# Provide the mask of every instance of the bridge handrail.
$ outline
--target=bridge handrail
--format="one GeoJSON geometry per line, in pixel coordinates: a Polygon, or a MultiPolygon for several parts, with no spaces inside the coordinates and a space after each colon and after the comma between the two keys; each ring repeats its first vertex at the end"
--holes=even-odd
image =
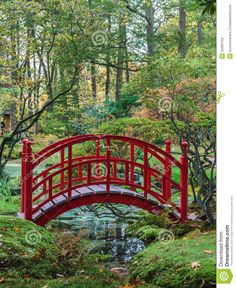
{"type": "MultiPolygon", "coordinates": [[[[48,181],[51,177],[54,177],[59,174],[66,171],[70,167],[64,167],[48,175],[41,180],[32,187],[33,191],[34,191],[41,186],[44,182],[48,181]]],[[[95,163],[106,162],[106,158],[95,158],[88,160],[73,164],[71,166],[72,169],[84,165],[95,163]]],[[[125,163],[131,165],[136,166],[141,169],[144,169],[145,167],[143,164],[128,160],[122,159],[111,158],[110,161],[111,162],[125,163]]],[[[149,173],[156,174],[159,176],[165,177],[166,179],[170,181],[172,185],[176,187],[176,189],[180,190],[180,186],[174,181],[160,172],[151,167],[148,167],[149,173]]],[[[33,178],[33,182],[34,182],[45,174],[46,170],[45,170],[33,178]]],[[[56,164],[56,166],[61,166],[58,164],[56,164]]],[[[81,158],[75,158],[77,159],[75,160],[79,159],[81,158]]],[[[68,162],[68,159],[67,161],[64,162],[68,162]]],[[[52,168],[53,166],[49,167],[52,168]]],[[[56,168],[51,169],[52,170],[56,168]]]]}
{"type": "MultiPolygon", "coordinates": [[[[169,158],[171,162],[173,162],[177,167],[181,168],[182,164],[171,155],[167,153],[163,150],[152,144],[146,142],[142,140],[131,138],[132,137],[123,136],[100,134],[88,134],[90,135],[79,136],[75,136],[71,138],[67,138],[55,143],[48,146],[48,149],[46,148],[34,155],[34,168],[37,166],[46,159],[52,155],[69,146],[70,145],[78,144],[81,143],[94,140],[104,140],[108,139],[117,140],[122,140],[127,143],[134,144],[139,147],[143,148],[144,146],[152,149],[156,151],[165,157],[169,158]]],[[[164,164],[164,158],[162,161],[163,161],[164,164]]]]}
{"type": "Polygon", "coordinates": [[[58,146],[62,145],[60,144],[68,143],[79,137],[81,137],[79,138],[91,136],[94,134],[85,134],[87,135],[82,135],[78,136],[78,135],[66,138],[63,139],[51,144],[43,149],[36,153],[35,152],[34,158],[36,159],[43,155],[45,153],[57,147],[58,146]]]}

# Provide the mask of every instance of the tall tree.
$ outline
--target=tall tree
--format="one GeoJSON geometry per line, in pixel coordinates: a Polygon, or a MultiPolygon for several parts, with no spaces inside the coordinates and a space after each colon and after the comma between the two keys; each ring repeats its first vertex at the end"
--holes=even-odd
{"type": "Polygon", "coordinates": [[[123,11],[120,12],[119,21],[118,48],[117,65],[116,84],[116,101],[118,101],[120,99],[122,86],[123,82],[123,71],[124,67],[125,43],[125,30],[124,15],[123,11]]]}
{"type": "Polygon", "coordinates": [[[111,31],[111,14],[109,10],[107,17],[108,25],[108,38],[106,58],[106,74],[105,91],[105,97],[107,101],[110,97],[110,92],[111,86],[110,88],[111,82],[111,69],[109,64],[110,62],[110,51],[111,47],[110,40],[110,36],[109,38],[111,31]]]}
{"type": "MultiPolygon", "coordinates": [[[[95,101],[97,98],[97,86],[96,73],[96,69],[95,65],[96,59],[94,59],[94,57],[95,53],[93,53],[90,66],[91,76],[91,80],[92,96],[95,101]]],[[[92,28],[94,25],[94,16],[92,4],[92,0],[88,0],[88,2],[90,13],[90,24],[92,28]]]]}
{"type": "Polygon", "coordinates": [[[147,1],[145,9],[146,21],[146,32],[147,44],[147,48],[148,56],[152,56],[153,55],[155,51],[154,40],[154,11],[153,2],[154,1],[150,0],[148,1],[147,1]]]}
{"type": "Polygon", "coordinates": [[[185,0],[179,0],[179,52],[181,57],[184,59],[187,53],[187,48],[186,31],[186,15],[185,4],[185,0]]]}
{"type": "Polygon", "coordinates": [[[203,29],[202,20],[199,20],[197,25],[198,35],[198,44],[201,45],[202,45],[203,41],[203,29]]]}

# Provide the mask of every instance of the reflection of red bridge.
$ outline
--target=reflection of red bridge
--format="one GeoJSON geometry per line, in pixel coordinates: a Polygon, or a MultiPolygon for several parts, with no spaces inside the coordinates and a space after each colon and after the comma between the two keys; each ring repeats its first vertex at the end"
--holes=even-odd
{"type": "Polygon", "coordinates": [[[155,146],[139,140],[127,137],[108,135],[85,135],[68,138],[53,144],[33,156],[32,149],[32,142],[23,139],[22,168],[22,206],[21,211],[25,219],[33,221],[39,225],[44,225],[56,217],[67,211],[80,206],[98,203],[117,203],[136,206],[153,213],[159,213],[164,207],[173,208],[172,214],[183,220],[187,220],[188,192],[188,163],[186,155],[187,151],[187,142],[182,142],[183,153],[180,157],[180,162],[171,156],[171,142],[166,140],[166,152],[155,146]],[[180,172],[180,179],[175,182],[172,177],[172,169],[174,165],[180,172]],[[46,168],[37,174],[37,169],[44,164],[46,168]],[[138,183],[136,175],[142,175],[142,181],[138,183]],[[49,164],[52,159],[54,164],[49,164]]]}

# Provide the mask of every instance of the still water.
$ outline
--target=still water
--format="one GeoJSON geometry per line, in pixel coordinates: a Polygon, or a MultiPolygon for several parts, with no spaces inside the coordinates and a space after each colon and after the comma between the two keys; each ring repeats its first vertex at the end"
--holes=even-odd
{"type": "Polygon", "coordinates": [[[92,241],[93,247],[91,252],[104,255],[110,255],[111,257],[109,261],[109,266],[124,266],[130,262],[133,256],[144,249],[144,243],[140,240],[136,238],[129,237],[126,232],[126,229],[128,225],[125,221],[115,217],[102,217],[102,218],[95,216],[93,212],[83,211],[79,208],[70,211],[57,218],[53,223],[53,227],[60,230],[64,232],[73,232],[76,236],[80,233],[85,233],[86,239],[92,241]]]}

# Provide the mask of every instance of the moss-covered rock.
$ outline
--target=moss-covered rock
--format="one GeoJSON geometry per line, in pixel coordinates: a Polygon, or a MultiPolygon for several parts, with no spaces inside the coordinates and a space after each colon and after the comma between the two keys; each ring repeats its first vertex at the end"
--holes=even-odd
{"type": "Polygon", "coordinates": [[[59,249],[52,234],[44,228],[38,226],[31,222],[16,218],[17,217],[4,216],[0,216],[0,270],[16,273],[31,275],[35,277],[41,277],[45,275],[52,275],[57,272],[59,249]]]}
{"type": "Polygon", "coordinates": [[[172,240],[168,243],[158,242],[153,243],[136,256],[131,266],[132,277],[141,279],[155,287],[163,287],[175,288],[184,287],[188,288],[209,287],[215,287],[216,270],[215,249],[216,246],[215,241],[215,234],[211,232],[211,233],[198,234],[197,238],[185,237],[182,239],[172,240]]]}

